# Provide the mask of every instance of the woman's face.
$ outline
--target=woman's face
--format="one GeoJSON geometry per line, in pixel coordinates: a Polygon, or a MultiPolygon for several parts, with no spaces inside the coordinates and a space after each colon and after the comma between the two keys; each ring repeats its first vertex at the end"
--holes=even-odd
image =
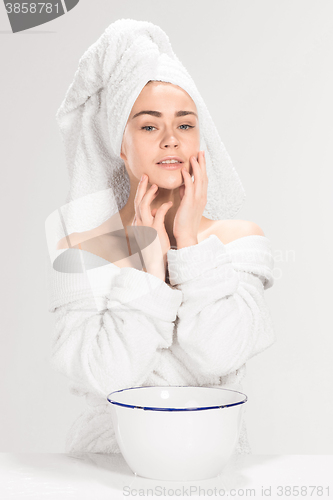
{"type": "Polygon", "coordinates": [[[131,181],[139,180],[143,174],[147,174],[149,184],[155,183],[159,187],[167,189],[174,189],[183,184],[183,177],[180,168],[171,171],[157,164],[167,156],[178,156],[183,162],[182,166],[192,175],[192,169],[189,158],[193,155],[197,158],[200,145],[199,125],[196,106],[191,97],[182,88],[169,83],[152,81],[144,87],[133,106],[124,131],[120,157],[124,160],[131,181]],[[144,111],[150,113],[140,113],[144,111]]]}

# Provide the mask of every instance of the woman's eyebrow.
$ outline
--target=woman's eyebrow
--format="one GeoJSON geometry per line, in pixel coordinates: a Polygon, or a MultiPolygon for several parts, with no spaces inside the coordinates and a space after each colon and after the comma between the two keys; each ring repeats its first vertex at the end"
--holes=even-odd
{"type": "MultiPolygon", "coordinates": [[[[135,114],[132,118],[133,119],[141,115],[146,114],[154,116],[159,118],[163,116],[164,115],[160,112],[151,110],[144,110],[135,114]]],[[[184,116],[191,114],[195,115],[198,118],[197,114],[195,112],[191,111],[185,111],[182,110],[180,111],[175,112],[175,117],[184,116]]]]}

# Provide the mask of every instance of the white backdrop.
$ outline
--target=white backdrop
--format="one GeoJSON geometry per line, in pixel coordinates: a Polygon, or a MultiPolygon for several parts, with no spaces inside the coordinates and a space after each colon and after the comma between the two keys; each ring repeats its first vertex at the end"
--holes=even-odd
{"type": "Polygon", "coordinates": [[[279,339],[274,346],[249,361],[244,389],[249,398],[246,415],[249,437],[253,452],[260,454],[329,454],[333,453],[332,354],[332,226],[333,192],[332,174],[333,2],[329,0],[209,0],[127,1],[103,0],[82,0],[71,12],[49,23],[21,33],[12,34],[4,8],[0,8],[1,92],[1,201],[2,226],[1,348],[0,353],[1,385],[0,452],[64,452],[66,431],[87,403],[69,393],[67,379],[48,365],[53,318],[47,309],[45,266],[48,258],[44,228],[45,218],[64,203],[68,185],[63,147],[55,119],[55,114],[72,80],[82,54],[115,19],[128,17],[157,23],[168,35],[174,50],[193,78],[208,107],[245,188],[247,198],[236,218],[257,222],[271,242],[275,260],[275,285],[265,292],[279,339]]]}

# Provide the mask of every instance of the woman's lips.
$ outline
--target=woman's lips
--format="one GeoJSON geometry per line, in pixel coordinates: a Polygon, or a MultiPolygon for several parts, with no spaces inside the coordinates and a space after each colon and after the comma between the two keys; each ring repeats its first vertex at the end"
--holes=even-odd
{"type": "Polygon", "coordinates": [[[171,170],[173,170],[181,168],[184,164],[185,163],[173,163],[169,164],[161,163],[157,163],[158,165],[164,169],[171,170]]]}

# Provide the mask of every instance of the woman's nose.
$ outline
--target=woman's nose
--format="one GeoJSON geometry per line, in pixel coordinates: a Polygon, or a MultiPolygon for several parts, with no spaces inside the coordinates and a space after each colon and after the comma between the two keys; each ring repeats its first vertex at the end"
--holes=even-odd
{"type": "Polygon", "coordinates": [[[166,126],[163,133],[161,141],[161,146],[165,147],[172,146],[178,146],[180,141],[177,133],[177,129],[176,131],[173,126],[166,126]]]}
{"type": "Polygon", "coordinates": [[[163,147],[174,146],[178,146],[179,144],[179,140],[173,131],[169,131],[165,133],[161,142],[161,143],[163,147]]]}

